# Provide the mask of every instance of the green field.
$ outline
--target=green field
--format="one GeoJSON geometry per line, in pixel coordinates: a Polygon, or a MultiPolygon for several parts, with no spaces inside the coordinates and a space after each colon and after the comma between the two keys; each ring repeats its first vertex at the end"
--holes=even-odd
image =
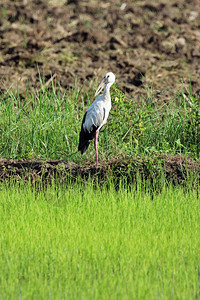
{"type": "Polygon", "coordinates": [[[200,279],[199,275],[200,265],[200,240],[199,236],[200,228],[200,204],[197,192],[179,187],[169,187],[153,193],[143,191],[143,186],[139,180],[137,185],[125,187],[122,184],[117,192],[112,185],[99,187],[90,182],[84,185],[78,184],[66,186],[54,185],[43,190],[33,188],[29,185],[19,184],[1,185],[0,192],[0,240],[0,299],[141,299],[199,299],[200,293],[200,279]]]}

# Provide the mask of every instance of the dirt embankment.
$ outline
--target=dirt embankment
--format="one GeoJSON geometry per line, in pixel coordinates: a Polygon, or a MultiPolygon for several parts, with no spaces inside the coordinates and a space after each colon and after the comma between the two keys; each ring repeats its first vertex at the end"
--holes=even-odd
{"type": "Polygon", "coordinates": [[[166,182],[171,182],[175,184],[187,184],[188,179],[191,178],[196,184],[200,184],[200,162],[195,162],[190,159],[180,155],[172,156],[161,155],[153,158],[154,159],[138,159],[112,160],[106,162],[102,162],[97,168],[95,165],[87,164],[80,166],[74,163],[62,161],[49,160],[45,161],[37,161],[29,159],[13,160],[0,159],[0,182],[13,180],[16,181],[24,180],[22,181],[41,182],[52,182],[52,178],[63,183],[67,183],[72,180],[76,180],[78,178],[87,179],[89,178],[98,179],[99,182],[103,182],[107,181],[108,176],[113,179],[113,181],[117,183],[120,179],[125,179],[129,183],[133,182],[139,173],[144,180],[149,180],[152,182],[158,182],[161,178],[166,180],[166,182]]]}

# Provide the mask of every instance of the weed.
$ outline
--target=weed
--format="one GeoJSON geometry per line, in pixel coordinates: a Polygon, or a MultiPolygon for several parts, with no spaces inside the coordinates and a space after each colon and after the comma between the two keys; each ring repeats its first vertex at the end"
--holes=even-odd
{"type": "MultiPolygon", "coordinates": [[[[79,135],[82,119],[85,111],[92,101],[92,95],[85,92],[83,87],[80,91],[76,87],[76,82],[74,89],[66,90],[63,95],[60,91],[60,86],[55,77],[50,79],[48,85],[44,83],[40,76],[41,87],[40,91],[36,91],[30,95],[27,90],[25,99],[21,100],[18,91],[15,95],[10,89],[2,97],[0,108],[1,117],[0,122],[0,132],[1,136],[0,155],[6,158],[29,158],[34,157],[58,159],[72,160],[79,163],[89,159],[93,162],[94,150],[91,144],[85,156],[81,156],[77,151],[79,135]]],[[[199,99],[190,94],[186,100],[183,93],[179,95],[169,103],[162,106],[157,106],[153,101],[153,99],[149,102],[142,100],[140,106],[122,93],[116,84],[112,90],[112,108],[107,124],[102,130],[100,134],[99,150],[101,159],[116,157],[148,156],[159,153],[171,154],[175,154],[179,153],[189,155],[194,158],[199,158],[199,142],[200,138],[199,123],[199,99]]]]}

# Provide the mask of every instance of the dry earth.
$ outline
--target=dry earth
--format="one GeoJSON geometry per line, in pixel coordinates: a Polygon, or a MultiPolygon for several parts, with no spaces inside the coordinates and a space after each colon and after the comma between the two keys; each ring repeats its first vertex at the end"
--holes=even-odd
{"type": "Polygon", "coordinates": [[[113,71],[117,77],[117,82],[122,90],[133,96],[135,100],[146,94],[146,87],[152,87],[156,98],[164,101],[186,86],[191,86],[194,93],[200,89],[200,10],[199,0],[180,0],[136,1],[124,0],[97,1],[93,0],[87,1],[60,1],[54,0],[50,1],[40,0],[35,1],[25,0],[18,1],[4,0],[0,9],[0,75],[1,79],[0,86],[3,90],[11,87],[15,90],[18,84],[20,94],[24,95],[28,82],[30,87],[40,87],[38,67],[46,83],[54,74],[61,83],[61,88],[73,87],[75,77],[80,87],[84,82],[89,89],[94,80],[99,80],[106,71],[113,71]]]}

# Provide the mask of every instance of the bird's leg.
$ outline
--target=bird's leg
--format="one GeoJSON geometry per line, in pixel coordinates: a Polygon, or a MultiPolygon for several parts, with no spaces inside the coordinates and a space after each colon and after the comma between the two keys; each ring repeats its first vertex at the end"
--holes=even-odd
{"type": "Polygon", "coordinates": [[[94,144],[96,155],[96,167],[98,164],[98,151],[97,147],[98,143],[98,137],[99,131],[96,131],[95,133],[94,144]]]}

